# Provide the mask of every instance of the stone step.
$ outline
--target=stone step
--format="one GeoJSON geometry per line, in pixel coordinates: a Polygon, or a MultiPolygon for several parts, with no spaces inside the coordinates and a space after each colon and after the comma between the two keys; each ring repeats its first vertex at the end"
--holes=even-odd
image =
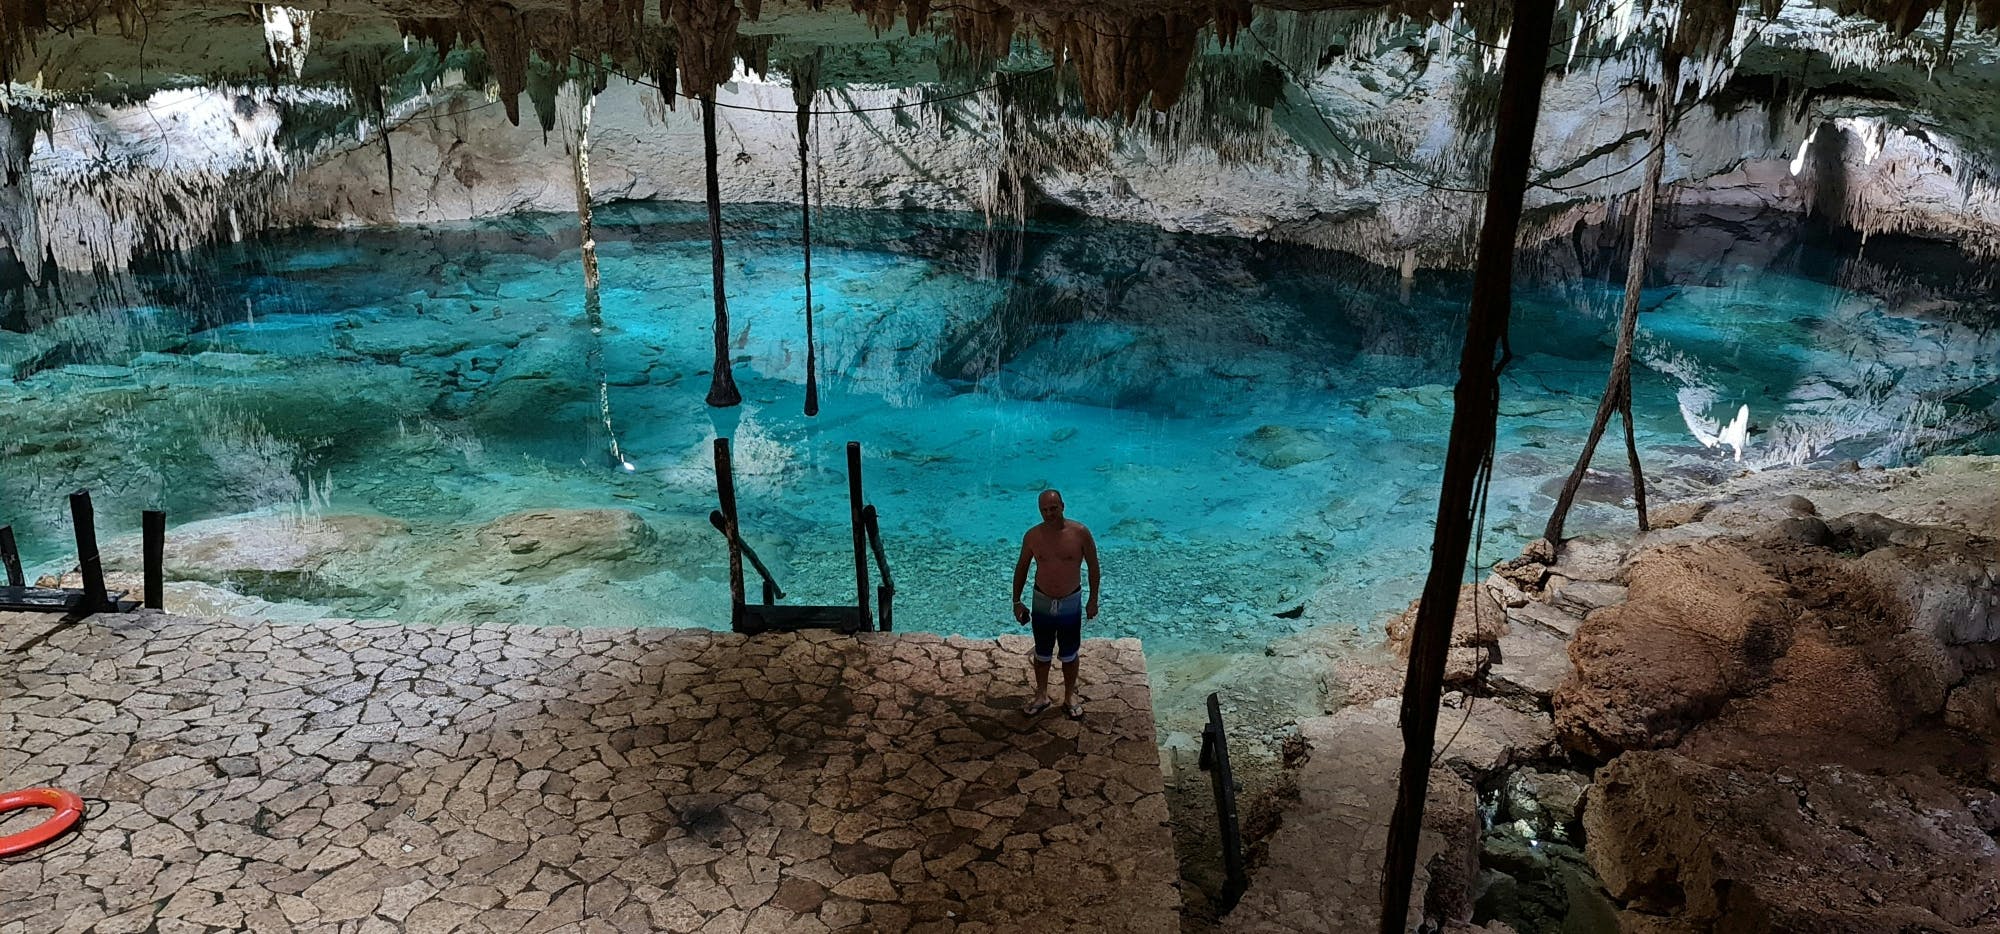
{"type": "Polygon", "coordinates": [[[1582,616],[1538,601],[1530,601],[1522,606],[1507,609],[1508,621],[1517,629],[1538,630],[1546,634],[1566,640],[1573,635],[1582,622],[1582,616]]]}
{"type": "Polygon", "coordinates": [[[1528,699],[1544,705],[1570,672],[1566,639],[1529,625],[1515,629],[1501,640],[1499,658],[1487,669],[1486,680],[1489,689],[1498,696],[1528,699]]]}
{"type": "Polygon", "coordinates": [[[1570,610],[1580,616],[1586,615],[1592,610],[1624,603],[1627,597],[1627,587],[1595,581],[1573,580],[1556,575],[1551,575],[1548,586],[1549,602],[1561,608],[1570,610]]]}

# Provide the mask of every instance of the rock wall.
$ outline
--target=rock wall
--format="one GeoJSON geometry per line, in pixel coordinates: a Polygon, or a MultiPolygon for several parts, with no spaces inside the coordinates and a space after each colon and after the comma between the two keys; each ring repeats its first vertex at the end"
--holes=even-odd
{"type": "MultiPolygon", "coordinates": [[[[1472,126],[1491,77],[1480,46],[1405,24],[1372,26],[1267,10],[1232,48],[1203,50],[1181,103],[1130,122],[1082,117],[1074,82],[1037,71],[1008,79],[1010,99],[1040,102],[1004,111],[995,88],[927,106],[915,86],[938,62],[879,44],[826,45],[824,53],[855,59],[848,75],[882,73],[885,85],[850,84],[818,96],[812,183],[821,203],[865,208],[973,211],[1008,218],[1042,207],[1202,234],[1278,239],[1349,251],[1392,268],[1464,266],[1471,259],[1487,145],[1472,126]]],[[[285,97],[345,95],[339,90],[170,90],[134,105],[65,107],[31,152],[32,181],[0,206],[23,249],[46,249],[61,268],[121,267],[133,253],[280,224],[352,225],[466,220],[523,211],[574,212],[572,165],[578,102],[567,89],[555,103],[556,128],[509,125],[503,103],[449,75],[428,97],[400,104],[386,147],[377,132],[303,153],[274,148],[285,97]],[[274,182],[289,194],[267,200],[274,182]]],[[[1906,39],[1796,0],[1775,21],[1748,32],[1725,59],[1691,63],[1665,170],[1674,202],[1825,216],[1864,231],[1912,232],[1952,239],[1984,254],[2000,254],[2000,192],[1990,174],[2000,133],[1990,90],[2000,84],[2000,54],[1987,39],[1961,36],[1950,80],[1933,80],[1940,38],[1930,23],[1906,39]]],[[[1608,217],[1607,200],[1637,186],[1649,144],[1650,76],[1634,55],[1600,56],[1586,51],[1550,75],[1538,131],[1527,240],[1557,235],[1608,217]]],[[[590,134],[594,200],[702,198],[701,123],[690,101],[668,111],[655,87],[615,77],[597,101],[590,134]]],[[[799,189],[794,105],[788,79],[740,72],[718,92],[722,195],[727,202],[797,202],[799,189]]]]}
{"type": "MultiPolygon", "coordinates": [[[[817,203],[854,207],[1007,213],[1008,184],[1028,188],[1044,203],[1088,215],[1194,233],[1280,239],[1353,252],[1385,265],[1455,266],[1469,259],[1479,196],[1445,189],[1478,182],[1418,167],[1455,145],[1453,101],[1458,69],[1434,68],[1391,93],[1367,91],[1368,76],[1328,69],[1309,91],[1278,104],[1272,139],[1252,158],[1226,158],[1213,147],[1102,120],[1061,118],[1040,127],[1030,144],[1010,141],[991,93],[943,109],[880,110],[915,98],[907,91],[856,91],[820,97],[819,109],[866,111],[816,117],[811,174],[817,203]],[[1409,159],[1377,166],[1348,152],[1379,147],[1363,135],[1385,127],[1426,128],[1409,159]],[[1286,131],[1319,121],[1316,107],[1342,135],[1286,131]]],[[[2000,191],[1960,180],[1961,155],[1949,138],[1846,118],[1819,131],[1809,166],[1790,171],[1804,122],[1774,127],[1761,109],[1724,113],[1699,105],[1684,115],[1669,146],[1666,176],[1678,201],[1803,213],[1828,204],[1837,218],[1867,229],[1937,233],[1989,248],[2000,245],[2000,191]]],[[[344,225],[464,220],[524,211],[575,212],[572,127],[509,126],[498,107],[464,92],[449,95],[397,128],[390,139],[396,167],[393,203],[380,145],[354,147],[317,161],[296,179],[276,222],[344,225]]],[[[1605,217],[1604,201],[1637,185],[1648,142],[1634,136],[1650,104],[1636,91],[1578,72],[1551,82],[1536,146],[1543,184],[1530,192],[1529,205],[1544,221],[1530,237],[1554,235],[1605,217]]],[[[613,79],[591,117],[592,199],[698,200],[704,196],[700,117],[692,106],[668,112],[653,88],[613,79]]],[[[720,189],[726,202],[798,202],[797,138],[789,87],[745,78],[719,93],[720,189]]],[[[556,111],[566,117],[578,109],[566,92],[556,111]]]]}

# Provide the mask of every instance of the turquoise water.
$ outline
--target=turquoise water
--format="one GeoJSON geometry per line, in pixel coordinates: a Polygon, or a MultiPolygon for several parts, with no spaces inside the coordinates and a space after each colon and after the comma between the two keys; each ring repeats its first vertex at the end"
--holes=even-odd
{"type": "MultiPolygon", "coordinates": [[[[291,234],[216,251],[130,282],[125,297],[66,312],[16,305],[0,331],[0,399],[10,426],[0,447],[0,515],[15,525],[31,562],[59,564],[70,549],[62,494],[91,487],[107,537],[131,533],[143,508],[165,508],[176,526],[207,520],[325,524],[356,513],[397,519],[300,576],[202,571],[234,589],[353,615],[578,624],[727,625],[723,541],[704,521],[715,500],[710,439],[734,437],[744,528],[796,603],[852,600],[843,442],[860,441],[898,586],[898,628],[985,634],[1014,631],[1005,591],[1040,489],[1061,488],[1074,518],[1094,528],[1105,560],[1104,612],[1094,634],[1143,636],[1153,650],[1251,652],[1309,625],[1369,625],[1413,598],[1425,568],[1462,320],[1463,276],[1421,276],[1408,288],[1380,270],[1312,250],[1089,223],[994,234],[973,217],[829,212],[815,256],[821,416],[802,416],[805,340],[795,214],[782,209],[730,209],[731,346],[745,405],[721,412],[704,406],[712,344],[706,232],[698,206],[648,204],[599,211],[603,322],[585,320],[575,233],[562,217],[398,231],[291,234]],[[509,512],[546,508],[632,510],[656,539],[634,554],[566,559],[527,574],[495,569],[477,527],[509,512]]],[[[1659,496],[1774,463],[1901,462],[1930,451],[1993,450],[2000,351],[1989,308],[1898,306],[1798,274],[1711,265],[1698,283],[1649,291],[1636,387],[1638,435],[1659,496]],[[1753,430],[1742,460],[1695,442],[1689,417],[1723,423],[1748,404],[1753,430]]],[[[1485,554],[1506,558],[1537,533],[1597,402],[1615,323],[1616,285],[1584,277],[1525,290],[1515,316],[1485,554]]],[[[1622,451],[1607,445],[1572,530],[1626,525],[1622,451]]]]}

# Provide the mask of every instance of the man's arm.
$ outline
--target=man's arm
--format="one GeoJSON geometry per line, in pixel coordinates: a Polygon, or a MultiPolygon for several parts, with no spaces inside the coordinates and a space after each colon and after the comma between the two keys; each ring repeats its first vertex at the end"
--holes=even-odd
{"type": "Polygon", "coordinates": [[[1014,570],[1010,598],[1014,615],[1018,622],[1025,623],[1029,617],[1025,606],[1020,599],[1023,586],[1025,585],[1031,559],[1031,552],[1028,536],[1024,535],[1018,559],[1014,570]]]}
{"type": "Polygon", "coordinates": [[[1100,589],[1100,566],[1094,538],[1086,527],[1082,529],[1083,535],[1083,558],[1088,568],[1090,593],[1085,610],[1087,618],[1094,619],[1098,612],[1098,601],[1100,589]]]}

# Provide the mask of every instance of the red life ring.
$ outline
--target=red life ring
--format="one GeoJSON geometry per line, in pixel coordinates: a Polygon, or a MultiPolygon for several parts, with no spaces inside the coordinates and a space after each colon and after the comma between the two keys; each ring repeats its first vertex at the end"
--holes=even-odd
{"type": "Polygon", "coordinates": [[[80,797],[69,791],[53,788],[41,787],[0,794],[0,813],[31,807],[52,807],[56,813],[42,823],[28,830],[0,838],[0,857],[9,856],[39,847],[61,835],[73,827],[82,816],[84,805],[80,797]]]}

